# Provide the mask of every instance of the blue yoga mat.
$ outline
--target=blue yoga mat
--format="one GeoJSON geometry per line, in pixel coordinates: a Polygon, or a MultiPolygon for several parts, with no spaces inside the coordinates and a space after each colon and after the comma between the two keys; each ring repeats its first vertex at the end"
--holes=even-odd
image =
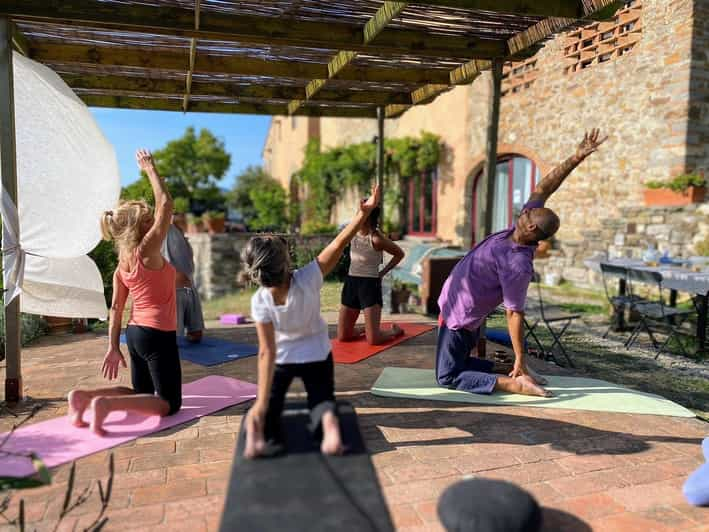
{"type": "MultiPolygon", "coordinates": [[[[190,343],[183,337],[178,337],[177,341],[179,350],[180,358],[203,366],[212,366],[247,357],[253,356],[257,354],[259,348],[255,345],[242,343],[237,343],[213,337],[203,337],[200,343],[190,343]]],[[[121,334],[121,343],[125,344],[126,340],[125,335],[121,334]]]]}

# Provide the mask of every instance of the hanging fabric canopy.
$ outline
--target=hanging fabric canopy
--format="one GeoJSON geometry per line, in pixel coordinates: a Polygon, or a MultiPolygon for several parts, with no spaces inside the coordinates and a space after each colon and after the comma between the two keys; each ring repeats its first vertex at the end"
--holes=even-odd
{"type": "Polygon", "coordinates": [[[22,292],[21,307],[22,312],[65,317],[92,317],[105,319],[107,312],[101,275],[93,260],[86,256],[100,241],[100,217],[103,211],[113,208],[118,201],[120,190],[119,170],[114,150],[102,133],[89,110],[58,75],[48,68],[19,54],[13,53],[14,75],[18,208],[12,202],[5,190],[2,195],[3,243],[3,271],[6,305],[22,292]],[[17,242],[18,226],[21,237],[17,242]]]}

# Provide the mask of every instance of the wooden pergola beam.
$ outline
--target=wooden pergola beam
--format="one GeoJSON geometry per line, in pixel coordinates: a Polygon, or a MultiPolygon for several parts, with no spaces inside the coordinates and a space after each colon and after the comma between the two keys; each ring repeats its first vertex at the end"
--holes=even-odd
{"type": "MultiPolygon", "coordinates": [[[[180,99],[167,100],[163,98],[145,98],[128,96],[80,95],[81,99],[90,107],[98,107],[174,111],[182,112],[182,103],[180,99]]],[[[256,114],[283,115],[287,114],[287,104],[228,103],[197,101],[192,101],[189,110],[191,112],[209,112],[229,114],[256,114]]],[[[357,108],[349,107],[306,107],[299,108],[297,114],[305,116],[361,117],[376,118],[376,107],[357,108]]]]}
{"type": "MultiPolygon", "coordinates": [[[[189,69],[187,72],[185,84],[185,93],[183,99],[183,113],[188,111],[194,66],[196,57],[196,50],[197,38],[193,36],[190,40],[189,65],[189,69]]],[[[199,30],[200,20],[200,0],[195,0],[194,21],[194,26],[195,30],[199,30]]]]}
{"type": "MultiPolygon", "coordinates": [[[[72,89],[81,89],[85,92],[90,91],[114,91],[128,95],[157,96],[161,95],[178,96],[183,93],[184,83],[178,80],[162,79],[152,79],[148,77],[127,77],[104,75],[69,74],[59,72],[61,76],[72,89]]],[[[305,99],[305,92],[303,88],[288,85],[280,86],[270,86],[259,84],[248,85],[220,82],[211,82],[197,81],[193,80],[191,86],[191,96],[221,96],[227,98],[257,98],[267,100],[282,100],[305,99]]],[[[342,90],[324,89],[311,99],[315,101],[323,101],[379,105],[396,104],[412,104],[410,92],[350,90],[342,90]]]]}
{"type": "Polygon", "coordinates": [[[20,53],[25,56],[29,56],[29,51],[30,49],[29,44],[26,38],[20,31],[14,23],[11,23],[11,40],[14,49],[20,53]]]}
{"type": "MultiPolygon", "coordinates": [[[[363,40],[364,44],[368,44],[374,40],[384,29],[406,6],[408,2],[385,1],[373,16],[368,20],[363,29],[363,40]]],[[[306,87],[306,99],[312,99],[326,84],[328,79],[334,78],[350,64],[357,57],[357,52],[349,50],[342,50],[337,52],[328,64],[328,75],[327,79],[318,78],[310,81],[306,87]]],[[[289,114],[293,114],[302,105],[304,101],[299,99],[295,99],[288,104],[288,110],[289,114]]]]}
{"type": "Polygon", "coordinates": [[[16,20],[58,23],[67,26],[90,26],[116,30],[235,42],[246,44],[302,46],[338,50],[350,50],[369,53],[403,54],[464,59],[498,57],[506,52],[503,42],[444,35],[434,35],[421,31],[389,28],[368,44],[362,40],[362,26],[346,23],[332,22],[296,21],[276,18],[201,11],[200,29],[194,29],[194,13],[190,9],[144,5],[126,5],[119,7],[95,0],[3,0],[0,4],[0,15],[8,15],[16,20]]]}
{"type": "MultiPolygon", "coordinates": [[[[483,70],[488,70],[492,68],[493,62],[489,60],[475,60],[470,61],[451,71],[449,84],[427,84],[412,92],[411,97],[413,106],[431,102],[440,94],[449,90],[455,85],[469,84],[477,78],[483,70]]],[[[507,43],[510,55],[516,55],[530,49],[553,34],[560,31],[578,22],[577,18],[564,18],[552,17],[543,20],[510,38],[507,43]]],[[[622,2],[611,0],[584,0],[584,18],[601,17],[611,16],[622,2]]],[[[403,105],[388,105],[385,110],[387,117],[394,118],[404,113],[411,106],[403,105]]],[[[465,4],[469,7],[475,4],[484,5],[486,1],[477,2],[473,0],[467,2],[461,0],[460,4],[465,4]]],[[[525,2],[520,2],[520,10],[525,2]]],[[[451,5],[456,2],[451,0],[451,5]]],[[[447,0],[442,0],[443,4],[447,0]]]]}
{"type": "Polygon", "coordinates": [[[599,15],[598,11],[610,4],[615,3],[614,0],[417,0],[417,4],[424,4],[463,9],[488,11],[532,16],[572,18],[580,19],[599,15]]]}
{"type": "MultiPolygon", "coordinates": [[[[94,46],[45,43],[30,43],[31,57],[39,62],[54,64],[83,64],[107,66],[121,66],[151,70],[166,70],[186,72],[189,67],[187,54],[183,52],[152,51],[148,48],[121,46],[94,46]]],[[[264,60],[237,56],[209,56],[204,55],[196,57],[194,73],[210,73],[312,79],[327,77],[327,65],[315,63],[264,60]]],[[[447,83],[449,76],[448,71],[441,69],[419,68],[393,68],[358,66],[351,65],[338,74],[338,79],[356,81],[387,83],[447,83]]]]}

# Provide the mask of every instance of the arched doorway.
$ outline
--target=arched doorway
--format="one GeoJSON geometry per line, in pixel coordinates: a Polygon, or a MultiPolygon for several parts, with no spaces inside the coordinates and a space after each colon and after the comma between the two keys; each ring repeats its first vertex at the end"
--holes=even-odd
{"type": "MultiPolygon", "coordinates": [[[[494,186],[493,217],[493,232],[504,230],[510,226],[528,199],[534,187],[541,177],[541,171],[534,161],[519,155],[511,154],[499,157],[496,167],[494,186]]],[[[473,245],[479,241],[480,228],[482,224],[478,207],[484,199],[480,198],[480,191],[484,169],[478,173],[473,182],[472,221],[472,241],[473,245]]]]}

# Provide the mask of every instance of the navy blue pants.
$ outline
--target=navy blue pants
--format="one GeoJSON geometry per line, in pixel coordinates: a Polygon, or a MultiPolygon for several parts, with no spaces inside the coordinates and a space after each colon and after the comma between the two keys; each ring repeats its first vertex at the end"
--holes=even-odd
{"type": "Polygon", "coordinates": [[[477,345],[479,330],[473,331],[466,329],[450,330],[444,323],[439,326],[436,356],[436,378],[439,385],[449,388],[480,394],[488,394],[493,392],[498,377],[492,373],[494,365],[493,361],[470,356],[473,348],[477,345]]]}

